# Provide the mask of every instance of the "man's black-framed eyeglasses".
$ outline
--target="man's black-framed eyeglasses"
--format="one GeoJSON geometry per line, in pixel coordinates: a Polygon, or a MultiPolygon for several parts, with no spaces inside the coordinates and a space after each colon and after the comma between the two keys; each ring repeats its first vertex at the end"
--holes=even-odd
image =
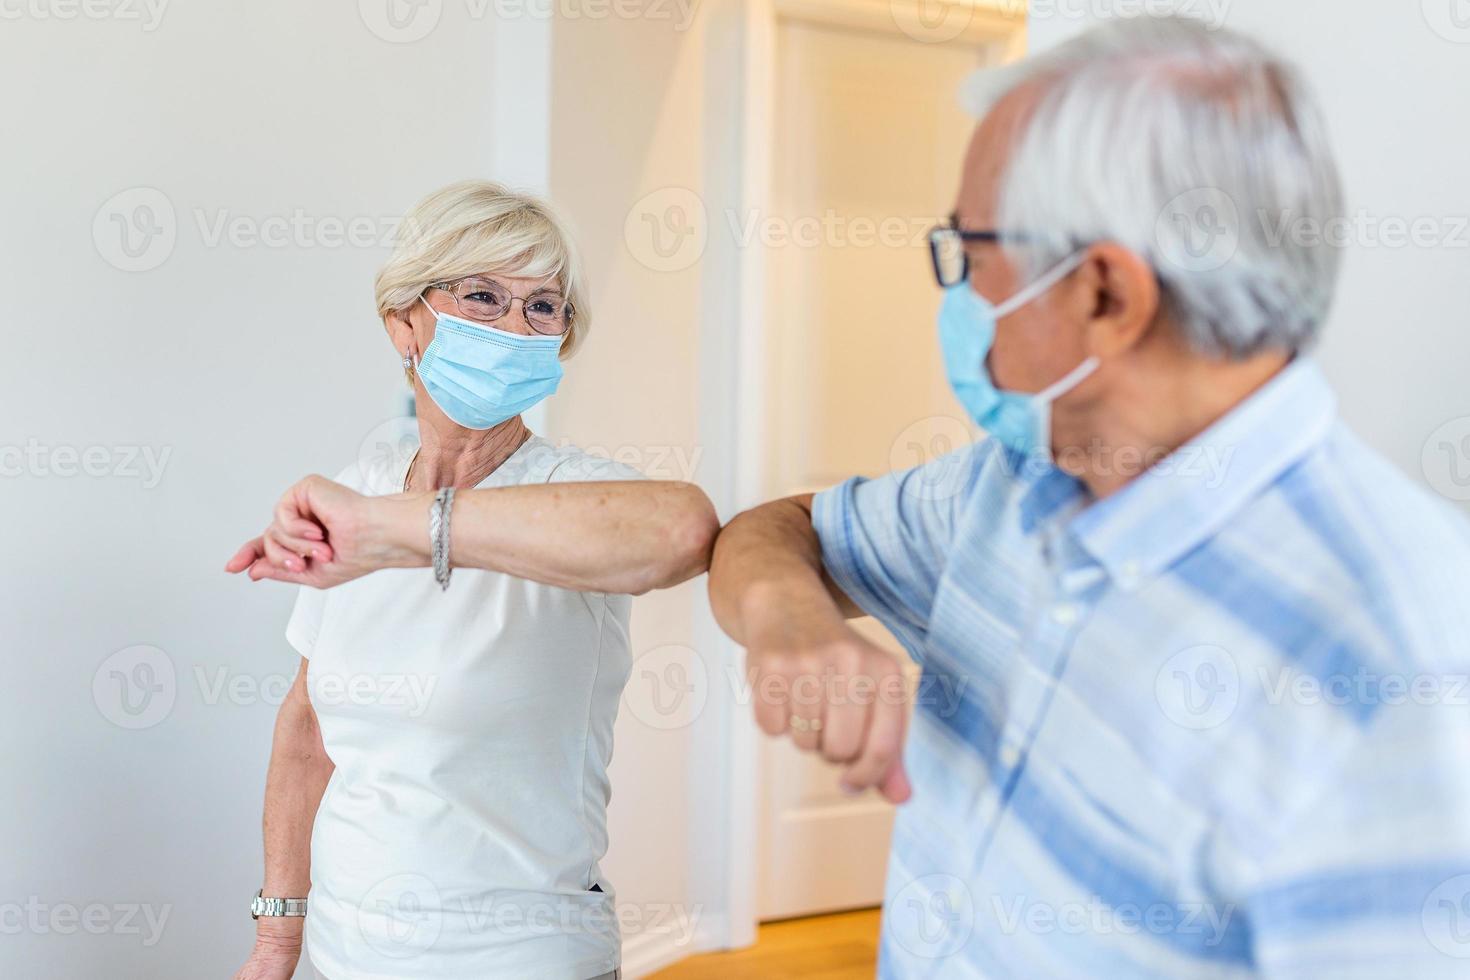
{"type": "Polygon", "coordinates": [[[1028,237],[1023,234],[992,229],[978,230],[960,229],[952,216],[947,224],[941,225],[930,231],[928,238],[935,277],[940,287],[946,289],[968,280],[970,268],[967,246],[974,243],[999,243],[1023,241],[1028,237]]]}

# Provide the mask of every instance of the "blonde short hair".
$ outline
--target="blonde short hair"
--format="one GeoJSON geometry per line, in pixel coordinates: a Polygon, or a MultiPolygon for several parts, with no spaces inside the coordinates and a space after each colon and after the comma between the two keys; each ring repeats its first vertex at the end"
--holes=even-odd
{"type": "Polygon", "coordinates": [[[421,200],[399,225],[394,251],[375,279],[375,298],[379,316],[408,308],[434,283],[486,272],[525,278],[555,277],[561,291],[573,305],[574,314],[562,344],[561,357],[569,357],[587,333],[591,315],[579,259],[564,223],[547,202],[531,195],[515,192],[489,180],[470,180],[449,185],[421,200]]]}

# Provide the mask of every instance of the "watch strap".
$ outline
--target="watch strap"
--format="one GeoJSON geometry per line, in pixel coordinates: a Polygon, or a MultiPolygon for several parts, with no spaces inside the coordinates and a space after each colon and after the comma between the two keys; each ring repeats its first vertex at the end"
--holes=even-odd
{"type": "Polygon", "coordinates": [[[304,917],[307,913],[307,898],[293,898],[263,897],[262,892],[258,892],[251,904],[251,910],[252,920],[263,916],[270,917],[304,917]]]}

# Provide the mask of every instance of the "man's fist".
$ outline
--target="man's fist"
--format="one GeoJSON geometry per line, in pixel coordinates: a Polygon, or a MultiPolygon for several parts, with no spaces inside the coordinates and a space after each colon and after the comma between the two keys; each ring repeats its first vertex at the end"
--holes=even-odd
{"type": "Polygon", "coordinates": [[[907,685],[901,662],[845,624],[817,635],[806,634],[795,624],[788,624],[772,635],[755,635],[747,648],[747,667],[758,725],[769,735],[789,734],[800,749],[820,753],[826,760],[845,767],[841,786],[851,793],[875,786],[892,803],[907,801],[911,791],[901,760],[908,715],[907,685]]]}

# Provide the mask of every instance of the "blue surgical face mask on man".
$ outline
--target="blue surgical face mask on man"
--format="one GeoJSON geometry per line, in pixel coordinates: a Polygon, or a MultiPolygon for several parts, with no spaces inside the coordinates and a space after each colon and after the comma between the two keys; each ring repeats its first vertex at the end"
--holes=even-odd
{"type": "Polygon", "coordinates": [[[492,328],[435,310],[420,297],[436,318],[435,336],[416,365],[417,376],[436,405],[454,422],[468,429],[486,430],[528,409],[555,392],[564,373],[559,358],[562,336],[522,335],[492,328]]]}
{"type": "Polygon", "coordinates": [[[948,379],[956,395],[974,421],[1007,448],[1028,457],[1041,452],[1050,461],[1052,403],[1078,385],[1098,368],[1098,359],[1092,356],[1057,382],[1037,394],[999,390],[989,373],[986,361],[993,344],[998,320],[1042,296],[1083,262],[1084,253],[1079,250],[1007,300],[995,306],[982,297],[965,281],[947,289],[939,315],[940,341],[948,379]]]}

